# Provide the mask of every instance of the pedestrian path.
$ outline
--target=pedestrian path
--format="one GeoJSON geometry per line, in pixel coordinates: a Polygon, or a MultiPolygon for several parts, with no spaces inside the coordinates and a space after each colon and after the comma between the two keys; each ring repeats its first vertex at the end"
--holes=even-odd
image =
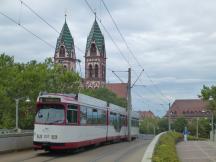
{"type": "Polygon", "coordinates": [[[189,141],[187,142],[181,142],[176,145],[177,152],[179,157],[181,161],[182,162],[216,162],[216,143],[215,143],[208,141],[189,141]]]}

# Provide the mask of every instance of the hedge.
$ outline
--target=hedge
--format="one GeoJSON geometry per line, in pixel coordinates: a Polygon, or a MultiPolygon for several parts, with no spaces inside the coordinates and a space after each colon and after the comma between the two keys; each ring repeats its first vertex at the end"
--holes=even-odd
{"type": "Polygon", "coordinates": [[[178,158],[175,145],[176,143],[177,142],[182,139],[182,134],[174,132],[168,132],[160,137],[159,141],[155,149],[152,160],[154,162],[180,162],[178,158]]]}

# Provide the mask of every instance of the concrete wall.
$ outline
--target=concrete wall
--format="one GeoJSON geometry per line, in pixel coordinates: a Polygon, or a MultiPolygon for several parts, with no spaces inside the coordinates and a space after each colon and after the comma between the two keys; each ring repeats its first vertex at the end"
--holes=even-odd
{"type": "Polygon", "coordinates": [[[32,148],[33,134],[34,133],[16,133],[12,134],[6,134],[0,135],[0,153],[3,152],[19,150],[24,149],[32,148]]]}
{"type": "Polygon", "coordinates": [[[156,136],[153,134],[139,134],[139,139],[147,140],[151,140],[156,136]]]}

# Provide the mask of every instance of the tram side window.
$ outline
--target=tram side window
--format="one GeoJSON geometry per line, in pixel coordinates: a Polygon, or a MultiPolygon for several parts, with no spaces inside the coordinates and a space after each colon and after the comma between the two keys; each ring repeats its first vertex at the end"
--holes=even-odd
{"type": "Polygon", "coordinates": [[[136,119],[136,127],[139,127],[139,119],[136,119]]]}
{"type": "Polygon", "coordinates": [[[92,124],[98,124],[98,110],[97,109],[93,109],[92,114],[92,124]]]}
{"type": "Polygon", "coordinates": [[[87,124],[92,124],[92,109],[91,108],[87,108],[87,124]]]}
{"type": "Polygon", "coordinates": [[[67,116],[67,123],[72,124],[77,124],[77,106],[73,105],[68,105],[67,116]]]}
{"type": "Polygon", "coordinates": [[[80,109],[80,124],[86,124],[87,122],[87,108],[83,106],[81,106],[80,109]]]}
{"type": "Polygon", "coordinates": [[[110,125],[116,125],[117,123],[117,114],[116,113],[112,113],[111,111],[110,116],[110,125]]]}
{"type": "Polygon", "coordinates": [[[120,126],[124,126],[126,124],[125,119],[126,121],[126,117],[124,115],[120,115],[120,126]]]}
{"type": "Polygon", "coordinates": [[[139,120],[136,118],[132,118],[132,127],[138,127],[139,125],[139,120]]]}
{"type": "Polygon", "coordinates": [[[102,110],[98,110],[98,124],[100,124],[105,125],[106,123],[106,111],[102,110]]]}

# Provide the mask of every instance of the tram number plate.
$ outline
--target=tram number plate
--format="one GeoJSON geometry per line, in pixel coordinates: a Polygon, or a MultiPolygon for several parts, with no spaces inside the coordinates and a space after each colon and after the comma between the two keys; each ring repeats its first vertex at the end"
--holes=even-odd
{"type": "Polygon", "coordinates": [[[49,135],[44,135],[44,138],[49,138],[49,135]]]}

